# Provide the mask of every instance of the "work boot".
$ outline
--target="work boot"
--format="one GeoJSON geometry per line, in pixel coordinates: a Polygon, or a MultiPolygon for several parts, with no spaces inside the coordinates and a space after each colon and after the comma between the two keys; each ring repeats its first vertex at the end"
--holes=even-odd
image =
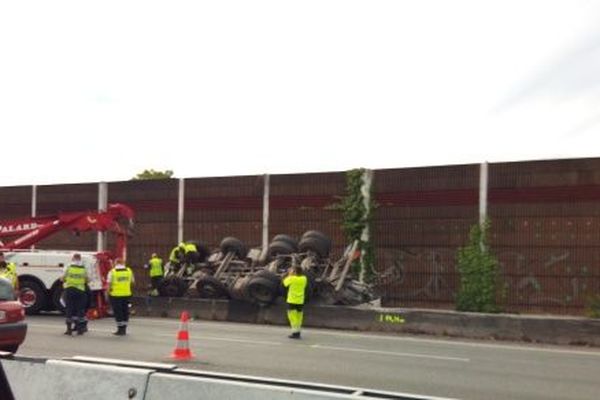
{"type": "Polygon", "coordinates": [[[288,336],[288,338],[293,339],[300,339],[301,337],[300,332],[294,332],[288,336]]]}
{"type": "Polygon", "coordinates": [[[73,331],[73,329],[71,323],[72,322],[66,322],[67,329],[66,330],[64,333],[66,335],[71,335],[73,331]]]}
{"type": "Polygon", "coordinates": [[[83,335],[87,330],[84,322],[79,322],[77,325],[77,335],[83,335]]]}
{"type": "Polygon", "coordinates": [[[113,332],[113,335],[119,336],[123,336],[126,335],[126,327],[122,326],[118,326],[117,329],[117,331],[113,332]]]}

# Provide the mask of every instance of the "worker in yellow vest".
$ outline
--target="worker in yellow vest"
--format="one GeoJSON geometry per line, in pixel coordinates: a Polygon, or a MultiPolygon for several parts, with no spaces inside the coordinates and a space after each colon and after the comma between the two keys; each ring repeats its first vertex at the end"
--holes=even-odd
{"type": "Polygon", "coordinates": [[[117,259],[114,266],[110,271],[107,278],[109,290],[109,296],[114,315],[116,321],[117,329],[113,334],[119,336],[125,336],[129,318],[129,304],[132,293],[132,287],[134,283],[134,277],[133,272],[130,268],[126,266],[123,259],[117,259]]]}
{"type": "Polygon", "coordinates": [[[179,271],[179,268],[184,264],[185,260],[185,245],[182,241],[181,243],[174,247],[171,251],[169,257],[169,262],[171,270],[175,272],[179,271]]]}
{"type": "Polygon", "coordinates": [[[188,242],[184,242],[183,245],[185,257],[185,262],[189,264],[190,265],[196,263],[198,260],[198,252],[197,247],[195,243],[188,242]]]}
{"type": "Polygon", "coordinates": [[[178,271],[185,266],[187,266],[189,275],[193,272],[193,265],[198,262],[200,257],[198,251],[196,244],[189,242],[180,242],[177,246],[173,248],[171,252],[169,257],[169,261],[173,271],[177,272],[178,271]]]}
{"type": "Polygon", "coordinates": [[[16,266],[13,262],[7,262],[5,259],[4,253],[0,251],[0,278],[4,278],[11,282],[12,285],[16,292],[18,289],[18,278],[16,266]]]}
{"type": "Polygon", "coordinates": [[[147,264],[151,281],[151,285],[152,289],[150,293],[151,296],[158,296],[158,290],[162,281],[164,274],[163,265],[163,261],[156,253],[152,253],[151,257],[147,264]]]}
{"type": "Polygon", "coordinates": [[[302,267],[298,265],[295,265],[288,270],[288,274],[283,281],[283,285],[287,290],[287,296],[286,300],[288,307],[287,315],[291,328],[292,332],[288,337],[292,339],[300,339],[301,335],[301,329],[303,321],[303,308],[306,298],[305,294],[308,282],[307,278],[304,274],[302,267]]]}
{"type": "Polygon", "coordinates": [[[85,323],[85,313],[87,298],[85,287],[88,280],[88,276],[80,254],[75,252],[72,257],[71,264],[65,267],[62,278],[64,293],[66,321],[67,328],[65,332],[66,335],[71,335],[75,329],[78,335],[84,334],[86,330],[85,323]]]}

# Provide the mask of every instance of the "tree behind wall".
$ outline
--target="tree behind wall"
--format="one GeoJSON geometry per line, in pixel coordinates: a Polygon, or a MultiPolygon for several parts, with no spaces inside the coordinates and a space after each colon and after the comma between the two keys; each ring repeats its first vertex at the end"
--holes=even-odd
{"type": "Polygon", "coordinates": [[[153,169],[146,169],[142,172],[137,174],[132,180],[148,180],[169,179],[173,177],[173,170],[157,171],[153,169]]]}
{"type": "Polygon", "coordinates": [[[484,312],[491,313],[500,311],[496,298],[498,286],[498,262],[495,256],[491,252],[487,243],[487,234],[490,224],[487,220],[483,225],[477,224],[471,227],[468,245],[459,249],[457,258],[460,277],[460,288],[457,295],[456,304],[457,310],[462,311],[484,312]]]}

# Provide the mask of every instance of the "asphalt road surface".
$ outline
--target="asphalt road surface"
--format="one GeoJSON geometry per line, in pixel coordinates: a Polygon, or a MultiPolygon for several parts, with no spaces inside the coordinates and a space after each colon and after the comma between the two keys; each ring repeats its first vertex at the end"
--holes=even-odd
{"type": "MultiPolygon", "coordinates": [[[[288,331],[285,327],[201,321],[191,321],[189,325],[190,345],[196,357],[194,361],[181,363],[185,368],[287,379],[463,399],[519,399],[596,400],[600,398],[600,349],[532,345],[475,341],[450,340],[419,336],[403,336],[314,329],[305,329],[302,340],[296,341],[287,338],[288,331]]],[[[133,318],[126,338],[110,335],[115,329],[113,319],[90,321],[90,331],[82,337],[63,335],[65,321],[57,315],[28,317],[29,329],[26,340],[19,351],[20,355],[57,358],[77,355],[172,363],[169,356],[175,345],[179,321],[165,319],[133,318]]]]}

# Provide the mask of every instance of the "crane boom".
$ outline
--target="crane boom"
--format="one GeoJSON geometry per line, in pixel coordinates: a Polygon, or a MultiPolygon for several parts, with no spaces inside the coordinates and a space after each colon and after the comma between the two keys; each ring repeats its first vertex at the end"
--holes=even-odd
{"type": "Polygon", "coordinates": [[[126,243],[129,230],[133,224],[134,211],[122,203],[109,204],[106,211],[88,211],[60,213],[56,215],[26,218],[15,220],[0,222],[0,238],[8,237],[20,236],[7,242],[0,244],[0,249],[5,250],[25,249],[60,231],[68,230],[77,234],[88,231],[111,232],[117,236],[117,245],[115,251],[115,256],[125,258],[126,254],[126,243]],[[128,221],[128,227],[123,227],[120,222],[123,218],[128,221]]]}

